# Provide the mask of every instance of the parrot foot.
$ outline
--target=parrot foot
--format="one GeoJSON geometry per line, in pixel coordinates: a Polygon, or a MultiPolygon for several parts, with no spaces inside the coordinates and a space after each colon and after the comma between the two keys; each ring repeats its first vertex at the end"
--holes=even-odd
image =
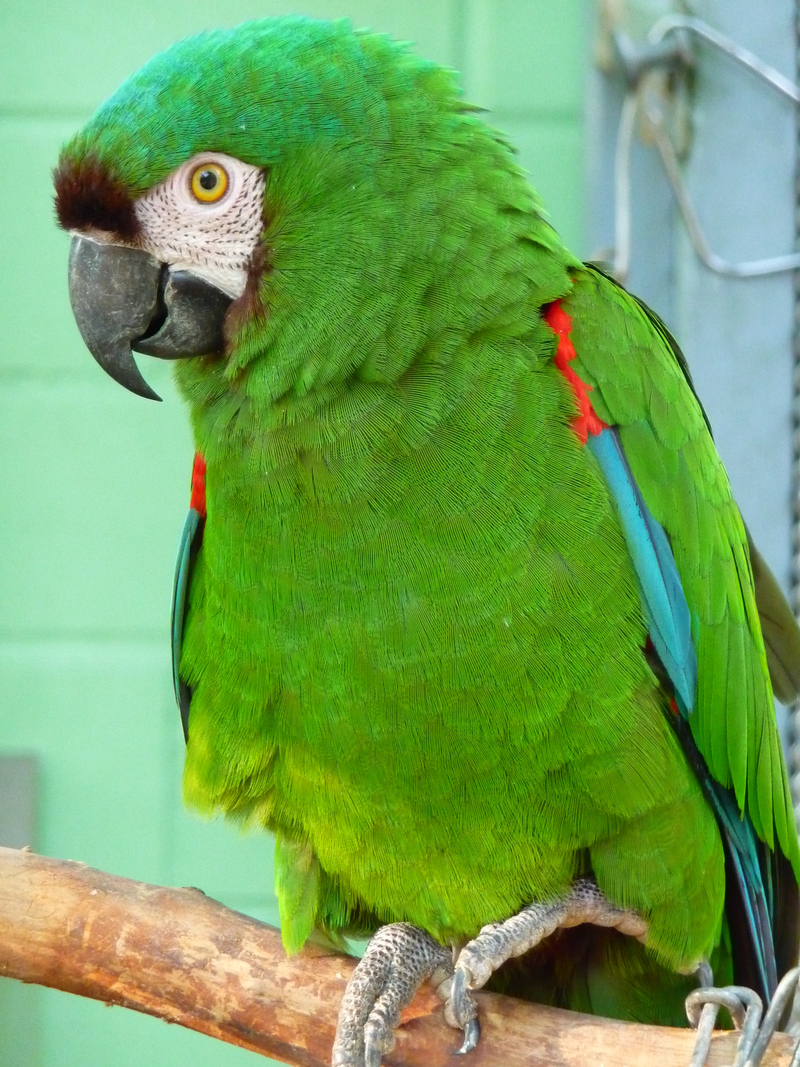
{"type": "Polygon", "coordinates": [[[394,1043],[394,1029],[399,1025],[401,1012],[411,1001],[422,983],[430,978],[437,986],[453,973],[452,952],[438,943],[425,932],[407,923],[396,923],[381,927],[372,939],[349,981],[341,1004],[332,1056],[332,1067],[379,1067],[382,1055],[391,1050],[394,1043]]]}
{"type": "Polygon", "coordinates": [[[568,893],[559,900],[531,904],[506,921],[493,923],[483,927],[477,937],[464,946],[456,961],[453,977],[440,985],[439,992],[446,999],[445,1018],[452,1027],[465,1029],[465,1042],[461,1052],[467,1052],[477,1044],[479,1033],[477,1026],[477,1008],[472,992],[482,987],[496,970],[510,958],[524,954],[558,929],[588,923],[617,929],[622,933],[644,939],[648,925],[640,915],[612,905],[593,881],[582,879],[573,883],[568,893]]]}

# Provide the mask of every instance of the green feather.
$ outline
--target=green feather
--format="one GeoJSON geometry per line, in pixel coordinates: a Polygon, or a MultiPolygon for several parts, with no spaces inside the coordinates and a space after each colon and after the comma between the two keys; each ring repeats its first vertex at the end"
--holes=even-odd
{"type": "Polygon", "coordinates": [[[282,935],[285,950],[291,954],[299,951],[315,927],[320,909],[321,883],[319,863],[309,843],[302,845],[279,834],[276,838],[275,857],[275,887],[279,903],[282,935]]]}

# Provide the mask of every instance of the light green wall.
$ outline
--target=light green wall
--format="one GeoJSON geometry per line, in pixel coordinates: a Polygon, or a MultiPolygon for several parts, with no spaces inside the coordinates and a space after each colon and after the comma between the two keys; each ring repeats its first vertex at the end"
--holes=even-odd
{"type": "MultiPolygon", "coordinates": [[[[71,318],[66,288],[67,237],[54,227],[49,177],[60,144],[128,73],[178,37],[210,26],[293,10],[317,16],[341,16],[415,42],[420,53],[462,70],[469,99],[492,110],[488,120],[509,133],[564,238],[582,253],[582,97],[585,62],[584,0],[299,0],[293,9],[275,0],[125,0],[7,0],[0,10],[0,157],[3,161],[0,203],[0,545],[0,751],[36,754],[40,773],[38,850],[49,855],[78,859],[111,872],[157,883],[197,886],[232,906],[275,922],[270,842],[262,836],[243,838],[227,825],[203,823],[180,808],[182,738],[171,690],[167,625],[174,553],[187,502],[192,449],[184,414],[171,386],[168,366],[140,357],[147,378],[166,401],[151,405],[121,390],[90,360],[71,318]]],[[[158,1021],[63,994],[0,980],[0,1065],[6,1067],[121,1067],[255,1063],[253,1055],[158,1021]]]]}

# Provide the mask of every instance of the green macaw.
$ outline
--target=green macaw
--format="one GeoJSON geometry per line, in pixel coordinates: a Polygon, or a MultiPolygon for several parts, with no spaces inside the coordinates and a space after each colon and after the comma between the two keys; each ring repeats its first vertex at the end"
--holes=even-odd
{"type": "Polygon", "coordinates": [[[276,834],[276,881],[285,947],[295,953],[311,935],[375,935],[345,994],[333,1058],[337,1065],[377,1064],[418,984],[432,977],[469,1049],[479,1036],[473,992],[494,975],[495,986],[548,1002],[626,1019],[678,1024],[701,963],[768,996],[797,955],[800,853],[772,698],[793,699],[800,683],[800,636],[790,610],[748,536],[680,350],[657,315],[561,244],[507,144],[460,95],[455,76],[386,38],[336,23],[281,17],[184,39],[136,72],[64,147],[55,175],[59,223],[73,234],[69,286],[78,326],[98,362],[130,390],[152,397],[130,350],[176,360],[176,382],[189,408],[197,450],[191,508],[180,552],[173,623],[176,683],[187,740],[184,789],[188,804],[264,827],[276,834]]]}

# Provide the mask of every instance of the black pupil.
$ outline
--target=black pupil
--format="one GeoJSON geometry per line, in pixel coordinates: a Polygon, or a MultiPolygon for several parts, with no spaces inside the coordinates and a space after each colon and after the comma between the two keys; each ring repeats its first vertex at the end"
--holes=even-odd
{"type": "Polygon", "coordinates": [[[216,187],[218,183],[218,176],[216,172],[210,169],[207,169],[202,171],[199,177],[199,185],[206,191],[213,191],[216,187]]]}

